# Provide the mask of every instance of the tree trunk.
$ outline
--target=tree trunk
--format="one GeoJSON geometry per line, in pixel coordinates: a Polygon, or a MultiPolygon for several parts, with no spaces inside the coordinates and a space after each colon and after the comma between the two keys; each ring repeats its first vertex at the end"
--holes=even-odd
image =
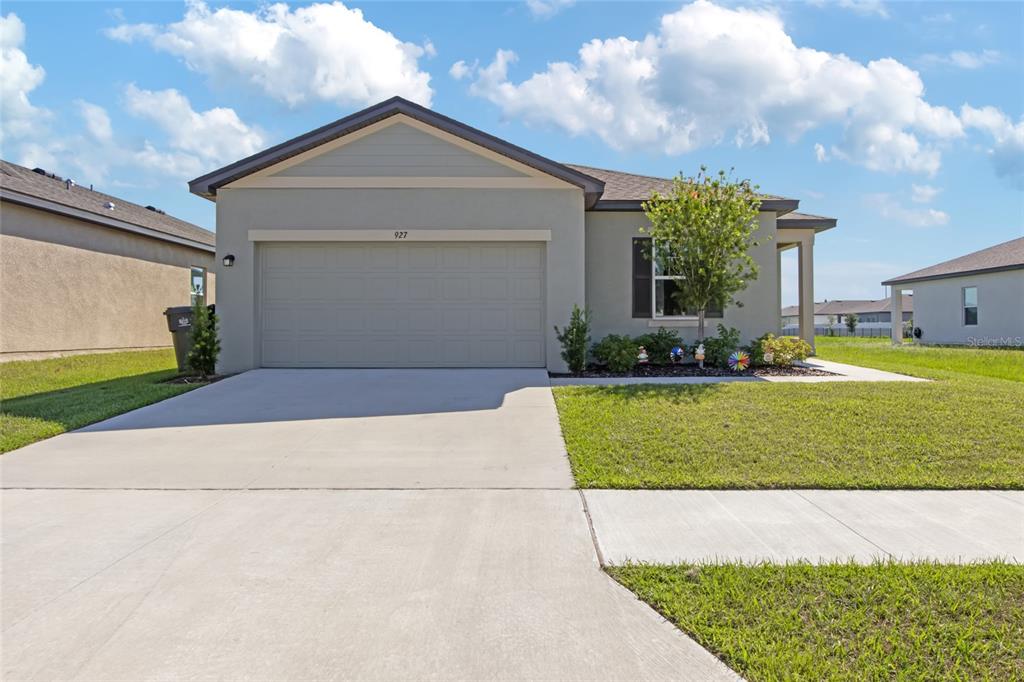
{"type": "Polygon", "coordinates": [[[698,343],[702,343],[704,339],[705,333],[704,327],[705,325],[705,310],[702,308],[698,310],[698,326],[697,337],[698,343]]]}

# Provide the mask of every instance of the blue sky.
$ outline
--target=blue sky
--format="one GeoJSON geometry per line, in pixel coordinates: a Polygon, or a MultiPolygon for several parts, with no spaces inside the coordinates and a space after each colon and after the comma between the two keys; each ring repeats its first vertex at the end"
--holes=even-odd
{"type": "MultiPolygon", "coordinates": [[[[655,175],[731,167],[769,192],[801,199],[801,210],[838,217],[840,227],[819,237],[816,250],[817,298],[881,297],[879,280],[1024,234],[1024,3],[926,3],[859,0],[801,3],[631,3],[534,0],[526,3],[203,3],[4,2],[1,152],[5,159],[47,169],[213,229],[214,205],[187,193],[190,178],[398,93],[553,159],[655,175]]],[[[783,293],[787,303],[796,297],[790,259],[783,293]]]]}

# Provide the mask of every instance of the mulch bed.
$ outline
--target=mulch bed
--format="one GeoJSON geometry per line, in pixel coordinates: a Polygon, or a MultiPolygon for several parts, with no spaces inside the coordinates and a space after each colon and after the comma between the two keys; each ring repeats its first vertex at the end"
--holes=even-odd
{"type": "Polygon", "coordinates": [[[172,384],[211,384],[226,378],[231,375],[212,375],[202,378],[192,375],[180,375],[159,383],[172,384]]]}
{"type": "Polygon", "coordinates": [[[789,367],[773,366],[765,366],[757,367],[740,372],[712,367],[701,368],[694,363],[668,365],[638,364],[630,372],[622,373],[613,372],[596,365],[589,366],[582,374],[560,373],[549,372],[549,377],[556,378],[581,377],[586,378],[636,377],[705,377],[750,376],[760,377],[769,376],[834,376],[833,373],[807,367],[793,366],[789,367]]]}

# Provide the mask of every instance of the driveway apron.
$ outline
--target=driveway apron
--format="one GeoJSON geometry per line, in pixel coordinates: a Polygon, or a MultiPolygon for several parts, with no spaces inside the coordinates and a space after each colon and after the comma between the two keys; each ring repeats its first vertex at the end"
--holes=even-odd
{"type": "Polygon", "coordinates": [[[600,572],[581,498],[573,485],[545,372],[529,370],[258,370],[0,457],[2,492],[2,659],[4,679],[733,679],[729,669],[600,572]]]}

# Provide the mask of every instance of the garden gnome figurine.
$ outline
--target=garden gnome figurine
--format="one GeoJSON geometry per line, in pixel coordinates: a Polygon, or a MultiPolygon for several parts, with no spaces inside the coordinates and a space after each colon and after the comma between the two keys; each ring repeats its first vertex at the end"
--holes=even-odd
{"type": "Polygon", "coordinates": [[[694,353],[694,357],[698,362],[700,368],[703,369],[704,368],[703,363],[705,356],[705,350],[702,343],[697,346],[694,353]]]}
{"type": "Polygon", "coordinates": [[[640,346],[639,348],[638,361],[641,364],[647,364],[649,359],[648,353],[644,347],[640,346]]]}

